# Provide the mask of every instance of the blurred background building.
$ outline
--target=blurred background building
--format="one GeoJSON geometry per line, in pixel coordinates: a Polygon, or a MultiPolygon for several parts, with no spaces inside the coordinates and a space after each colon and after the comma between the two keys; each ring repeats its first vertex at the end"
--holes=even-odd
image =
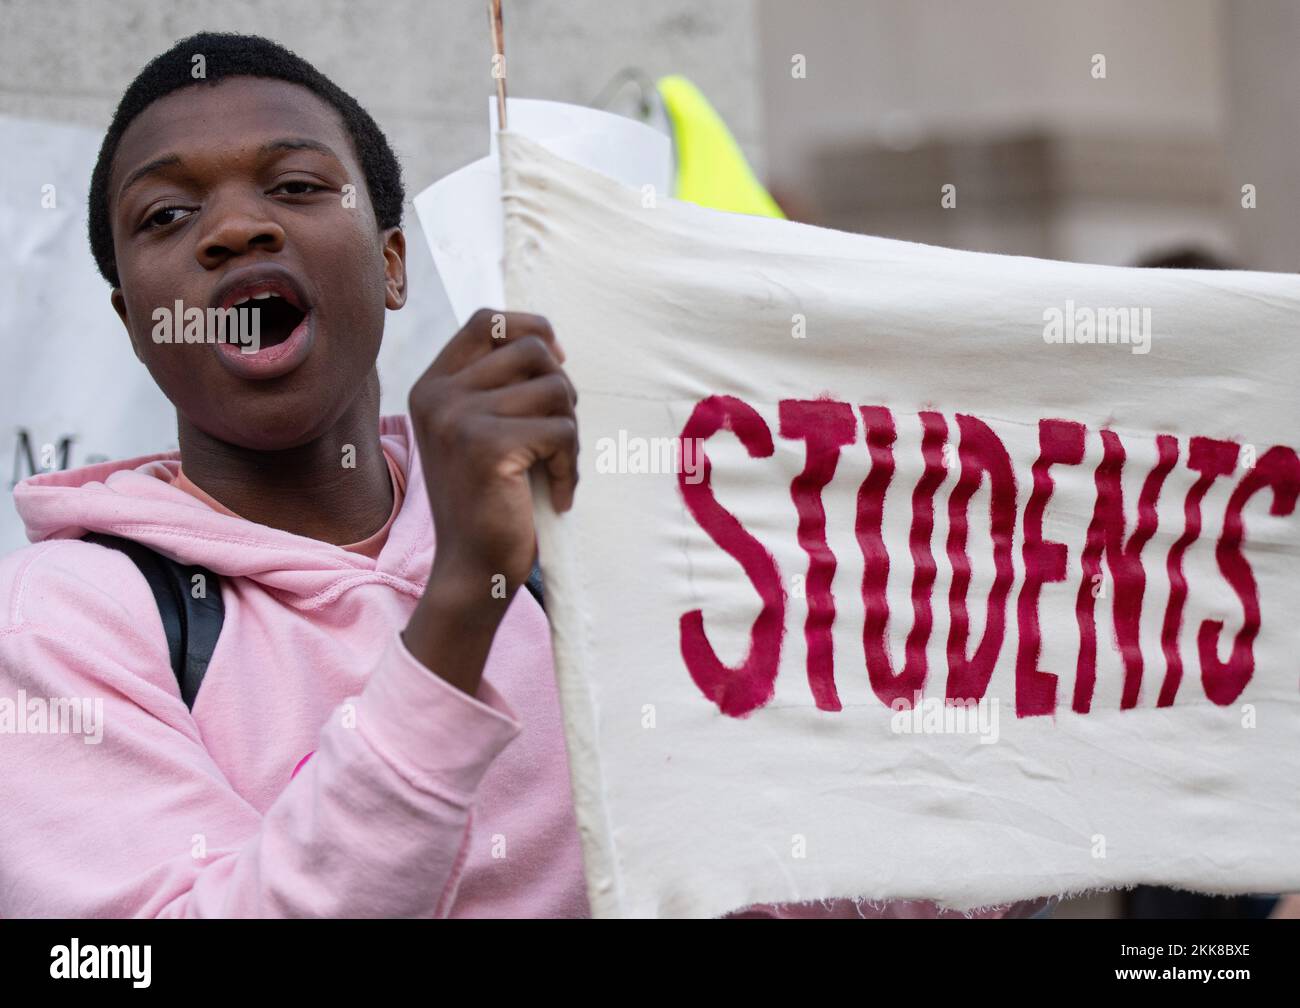
{"type": "Polygon", "coordinates": [[[1095,0],[1086,4],[1034,0],[986,0],[957,4],[928,0],[828,0],[800,3],[759,0],[758,19],[767,176],[775,193],[800,215],[829,226],[969,249],[1124,265],[1157,248],[1196,244],[1255,269],[1296,270],[1300,198],[1288,175],[1299,151],[1300,5],[1284,0],[1095,0]],[[794,56],[805,58],[806,78],[791,76],[794,56]],[[944,185],[954,186],[955,207],[940,204],[944,185]],[[1253,186],[1254,209],[1242,207],[1244,186],[1253,186]]]}

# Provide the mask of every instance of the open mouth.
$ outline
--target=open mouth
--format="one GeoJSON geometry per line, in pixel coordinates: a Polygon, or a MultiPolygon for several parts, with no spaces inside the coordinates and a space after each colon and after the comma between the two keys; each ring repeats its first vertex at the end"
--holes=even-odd
{"type": "Polygon", "coordinates": [[[234,311],[236,315],[229,319],[239,336],[237,342],[221,341],[214,347],[223,366],[240,379],[266,380],[284,377],[299,367],[309,358],[315,341],[316,319],[312,301],[290,271],[273,263],[235,271],[213,296],[213,307],[234,311]]]}
{"type": "Polygon", "coordinates": [[[305,312],[273,291],[264,291],[249,297],[242,298],[232,306],[239,315],[239,332],[257,334],[261,347],[274,347],[285,342],[306,316],[305,312]]]}

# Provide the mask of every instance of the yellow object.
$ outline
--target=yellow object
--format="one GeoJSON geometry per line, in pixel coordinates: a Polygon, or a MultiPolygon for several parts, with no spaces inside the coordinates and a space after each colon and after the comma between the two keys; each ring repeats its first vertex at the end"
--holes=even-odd
{"type": "Polygon", "coordinates": [[[676,164],[675,197],[704,206],[732,212],[784,219],[784,213],[756,178],[733,136],[717,112],[695,85],[679,74],[660,78],[656,85],[672,125],[676,164]]]}

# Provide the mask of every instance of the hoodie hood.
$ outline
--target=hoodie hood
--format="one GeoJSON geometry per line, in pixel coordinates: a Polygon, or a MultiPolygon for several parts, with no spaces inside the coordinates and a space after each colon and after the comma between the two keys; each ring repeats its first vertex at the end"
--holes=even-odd
{"type": "Polygon", "coordinates": [[[380,419],[380,440],[406,476],[406,494],[380,555],[373,559],[327,543],[216,512],[186,492],[170,485],[180,466],[179,452],[174,451],[32,476],[19,483],[14,491],[15,505],[31,542],[80,537],[88,532],[101,532],[137,541],[184,564],[201,565],[224,577],[248,577],[274,590],[316,602],[343,589],[356,575],[393,581],[398,588],[423,587],[433,559],[433,527],[413,434],[407,416],[397,415],[380,419]]]}

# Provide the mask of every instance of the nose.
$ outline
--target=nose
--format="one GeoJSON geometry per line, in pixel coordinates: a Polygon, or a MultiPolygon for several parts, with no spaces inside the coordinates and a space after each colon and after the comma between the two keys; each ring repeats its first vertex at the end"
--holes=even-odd
{"type": "Polygon", "coordinates": [[[268,213],[259,193],[213,194],[204,210],[207,222],[196,250],[196,259],[206,268],[214,268],[233,256],[244,255],[256,248],[271,252],[278,252],[284,247],[285,231],[268,213]]]}

